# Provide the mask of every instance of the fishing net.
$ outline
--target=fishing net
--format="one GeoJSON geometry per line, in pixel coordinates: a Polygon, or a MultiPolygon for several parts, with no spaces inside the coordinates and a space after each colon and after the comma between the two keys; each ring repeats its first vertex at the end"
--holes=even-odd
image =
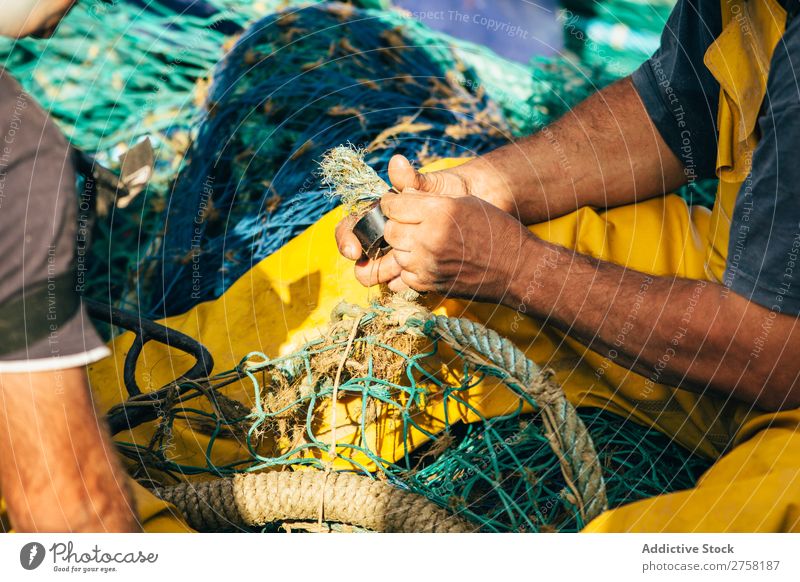
{"type": "Polygon", "coordinates": [[[147,136],[154,143],[156,167],[147,189],[127,209],[114,211],[95,220],[84,288],[91,297],[136,308],[135,288],[145,256],[163,233],[165,199],[194,133],[197,106],[204,101],[206,77],[225,52],[225,45],[261,14],[288,6],[285,0],[263,0],[257,3],[235,0],[183,3],[155,0],[146,2],[124,1],[109,4],[96,0],[78,2],[59,26],[56,36],[46,41],[27,39],[16,41],[0,39],[0,61],[45,108],[75,146],[93,155],[101,163],[116,170],[118,157],[147,136]]]}
{"type": "MultiPolygon", "coordinates": [[[[606,508],[692,485],[706,464],[652,432],[599,410],[575,411],[548,372],[537,367],[509,341],[473,321],[433,314],[415,295],[386,294],[365,308],[343,302],[335,308],[329,325],[312,338],[280,358],[251,352],[236,368],[203,381],[178,384],[158,397],[159,422],[147,444],[119,443],[126,455],[137,464],[136,476],[158,481],[158,495],[176,504],[198,529],[227,529],[233,526],[267,526],[312,516],[327,477],[287,476],[260,477],[260,485],[235,477],[202,484],[167,485],[168,480],[206,473],[223,476],[304,469],[333,473],[350,472],[414,494],[464,521],[461,530],[506,531],[577,531],[606,508]],[[203,465],[184,463],[172,448],[183,424],[208,437],[203,465]],[[225,396],[225,388],[242,381],[251,387],[248,403],[225,396]],[[257,512],[240,512],[243,501],[234,502],[236,488],[247,502],[260,506],[257,512]],[[260,493],[263,488],[284,491],[279,496],[297,512],[275,504],[274,495],[260,493]],[[240,443],[236,453],[218,451],[221,441],[240,443]],[[232,500],[224,505],[222,491],[232,500]]],[[[340,147],[326,155],[322,173],[352,209],[386,187],[359,159],[363,152],[340,147]],[[361,192],[361,184],[375,185],[361,192]]],[[[335,493],[340,519],[348,505],[346,493],[335,493]]],[[[127,402],[126,407],[153,401],[150,393],[127,402]]],[[[446,531],[456,526],[440,515],[446,531]]]]}
{"type": "Polygon", "coordinates": [[[639,31],[660,34],[669,15],[675,5],[675,0],[563,0],[559,3],[563,8],[588,17],[599,17],[608,22],[622,24],[639,31]]]}
{"type": "Polygon", "coordinates": [[[565,47],[579,55],[582,63],[607,69],[617,76],[629,74],[654,53],[659,45],[661,32],[674,5],[674,0],[606,0],[595,2],[588,2],[581,0],[568,0],[563,3],[564,8],[559,15],[564,29],[565,47]]]}
{"type": "Polygon", "coordinates": [[[423,305],[399,296],[387,296],[367,307],[341,303],[334,311],[330,325],[314,339],[276,359],[260,353],[248,354],[235,369],[183,387],[185,391],[165,396],[159,406],[162,417],[148,444],[118,443],[128,458],[139,464],[135,476],[159,482],[158,493],[187,512],[195,528],[220,528],[223,508],[213,511],[213,496],[203,497],[208,483],[169,486],[171,481],[198,474],[225,476],[290,470],[357,473],[419,495],[485,531],[576,531],[602,509],[692,485],[706,466],[702,460],[688,455],[664,437],[598,409],[573,410],[547,372],[537,368],[507,340],[471,321],[433,315],[423,305]],[[209,437],[205,465],[186,465],[174,454],[171,436],[182,432],[186,426],[209,437]],[[252,398],[246,403],[225,396],[226,388],[243,380],[251,387],[252,398]],[[225,456],[224,465],[216,450],[223,441],[240,443],[240,457],[225,456]],[[486,408],[490,402],[505,401],[505,406],[490,418],[486,408]],[[500,391],[514,392],[504,400],[500,391]]]}

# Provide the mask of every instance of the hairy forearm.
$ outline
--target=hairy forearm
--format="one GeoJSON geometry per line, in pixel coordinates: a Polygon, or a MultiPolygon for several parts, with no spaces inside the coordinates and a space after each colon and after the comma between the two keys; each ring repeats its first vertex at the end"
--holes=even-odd
{"type": "Polygon", "coordinates": [[[75,532],[136,531],[136,520],[127,489],[125,476],[119,464],[103,424],[96,416],[91,401],[85,373],[81,368],[50,372],[0,375],[0,486],[5,497],[13,526],[20,531],[70,531],[75,532]]]}
{"type": "Polygon", "coordinates": [[[800,345],[800,337],[794,317],[776,314],[737,295],[720,285],[704,281],[652,276],[584,256],[531,237],[522,256],[537,257],[515,277],[507,303],[511,307],[544,319],[610,359],[645,376],[649,382],[666,384],[701,391],[709,389],[770,410],[800,406],[800,391],[797,387],[800,363],[794,355],[800,345]]]}
{"type": "Polygon", "coordinates": [[[466,178],[473,192],[483,197],[515,215],[525,224],[537,223],[563,215],[584,206],[612,207],[648,198],[671,191],[686,182],[683,167],[665,143],[650,119],[631,81],[623,79],[592,96],[557,121],[532,136],[490,152],[454,170],[466,178]]]}

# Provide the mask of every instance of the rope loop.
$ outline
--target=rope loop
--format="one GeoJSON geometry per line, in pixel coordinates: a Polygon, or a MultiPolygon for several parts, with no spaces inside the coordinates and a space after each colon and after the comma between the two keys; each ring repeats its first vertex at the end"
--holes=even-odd
{"type": "MultiPolygon", "coordinates": [[[[183,484],[158,490],[158,496],[177,505],[196,529],[220,528],[225,525],[242,526],[264,525],[273,521],[288,521],[319,518],[320,506],[331,520],[377,531],[467,531],[472,528],[421,496],[350,473],[310,470],[306,471],[256,473],[218,480],[216,484],[183,484]]],[[[435,315],[419,304],[413,296],[396,295],[367,308],[341,302],[332,311],[331,325],[340,326],[345,318],[353,321],[344,355],[338,365],[334,393],[339,385],[343,366],[358,331],[366,322],[380,316],[395,329],[447,342],[463,359],[479,370],[499,378],[521,397],[534,403],[542,422],[544,434],[558,460],[567,488],[564,498],[575,506],[585,524],[607,508],[605,483],[594,444],[584,424],[549,370],[542,370],[508,339],[480,324],[467,319],[435,315]]],[[[253,372],[276,362],[260,352],[252,352],[239,363],[243,374],[255,382],[253,372]]],[[[262,405],[258,401],[256,407],[263,417],[262,405]]]]}
{"type": "Polygon", "coordinates": [[[447,342],[467,360],[488,372],[499,377],[512,389],[521,394],[531,396],[539,407],[545,433],[555,454],[559,459],[562,472],[575,503],[585,523],[596,517],[608,508],[606,489],[598,456],[593,442],[583,422],[561,388],[554,380],[552,370],[543,370],[531,361],[508,339],[501,336],[495,331],[468,319],[433,315],[425,325],[426,332],[447,342]]]}

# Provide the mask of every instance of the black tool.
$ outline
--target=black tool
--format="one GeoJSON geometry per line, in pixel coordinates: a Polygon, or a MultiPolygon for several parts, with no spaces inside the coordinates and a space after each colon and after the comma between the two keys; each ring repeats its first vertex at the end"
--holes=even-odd
{"type": "Polygon", "coordinates": [[[126,355],[123,373],[124,384],[129,397],[125,402],[112,408],[108,415],[107,419],[111,434],[115,435],[125,429],[131,429],[143,423],[156,419],[162,411],[157,404],[172,391],[179,395],[208,378],[214,366],[213,359],[207,348],[192,338],[178,331],[142,317],[84,297],[83,302],[90,317],[135,332],[135,338],[126,355]],[[175,381],[157,390],[149,392],[142,392],[137,383],[135,374],[137,361],[145,344],[150,341],[155,341],[180,350],[195,357],[196,363],[175,381]]]}
{"type": "Polygon", "coordinates": [[[392,247],[386,243],[384,236],[384,230],[388,219],[383,213],[380,206],[380,201],[376,201],[361,217],[356,223],[353,228],[353,232],[358,239],[365,254],[371,259],[376,259],[387,253],[392,247]]]}

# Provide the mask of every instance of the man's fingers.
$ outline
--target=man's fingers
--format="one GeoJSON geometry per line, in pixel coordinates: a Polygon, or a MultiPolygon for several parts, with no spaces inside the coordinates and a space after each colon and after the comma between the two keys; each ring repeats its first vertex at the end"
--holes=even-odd
{"type": "Polygon", "coordinates": [[[362,249],[357,237],[353,234],[352,229],[355,222],[355,217],[351,216],[347,216],[337,225],[335,234],[338,248],[340,253],[346,258],[353,260],[358,260],[362,255],[362,249]]]}
{"type": "Polygon", "coordinates": [[[423,174],[417,171],[405,157],[401,155],[395,155],[390,160],[388,167],[388,172],[393,188],[399,192],[410,189],[433,194],[444,194],[444,180],[435,172],[427,174],[423,174]]]}
{"type": "Polygon", "coordinates": [[[427,217],[429,217],[434,208],[439,206],[447,198],[418,193],[414,192],[410,193],[396,194],[390,192],[382,196],[380,202],[383,213],[390,219],[407,224],[420,224],[427,217]]]}
{"type": "Polygon", "coordinates": [[[363,285],[368,287],[383,283],[386,283],[399,276],[402,270],[395,259],[393,251],[390,252],[376,260],[372,260],[356,263],[355,272],[356,279],[363,285]]]}
{"type": "Polygon", "coordinates": [[[393,253],[395,262],[400,266],[402,270],[412,270],[416,266],[413,261],[413,256],[411,252],[398,250],[399,249],[393,249],[393,253]]]}
{"type": "Polygon", "coordinates": [[[417,225],[398,222],[390,219],[386,224],[384,230],[384,240],[396,251],[411,252],[414,247],[415,241],[418,236],[419,228],[417,225]]]}
{"type": "Polygon", "coordinates": [[[396,293],[404,291],[410,288],[403,282],[402,277],[396,277],[388,283],[388,287],[391,291],[396,293]]]}
{"type": "Polygon", "coordinates": [[[400,192],[408,188],[417,188],[416,182],[418,173],[404,156],[400,155],[394,155],[390,160],[388,166],[388,174],[393,188],[400,192]]]}

